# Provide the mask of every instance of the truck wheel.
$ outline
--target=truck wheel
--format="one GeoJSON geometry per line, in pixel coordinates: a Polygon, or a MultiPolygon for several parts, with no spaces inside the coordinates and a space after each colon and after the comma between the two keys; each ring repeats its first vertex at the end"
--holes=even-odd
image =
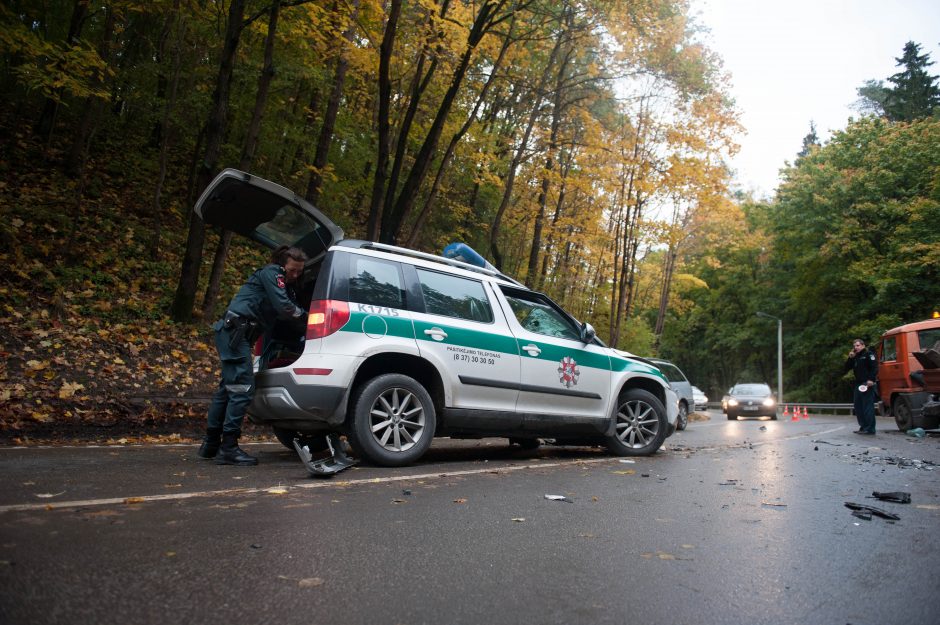
{"type": "Polygon", "coordinates": [[[350,437],[354,447],[366,458],[376,464],[384,466],[403,466],[418,460],[428,449],[435,432],[436,418],[435,410],[431,397],[421,384],[409,376],[398,374],[383,374],[369,381],[360,388],[353,403],[352,422],[350,437]]]}
{"type": "Polygon", "coordinates": [[[624,391],[619,397],[613,413],[614,433],[606,438],[606,446],[613,454],[623,456],[651,455],[657,451],[665,439],[668,422],[665,409],[659,399],[647,391],[635,388],[624,391]]]}
{"type": "Polygon", "coordinates": [[[913,410],[910,402],[905,396],[898,396],[893,403],[892,408],[898,428],[903,432],[913,428],[913,410]]]}

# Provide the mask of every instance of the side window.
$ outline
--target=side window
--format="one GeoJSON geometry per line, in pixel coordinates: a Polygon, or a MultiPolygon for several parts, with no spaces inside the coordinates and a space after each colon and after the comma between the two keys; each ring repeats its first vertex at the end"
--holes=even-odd
{"type": "Polygon", "coordinates": [[[579,333],[572,323],[545,300],[533,294],[508,290],[504,288],[503,292],[519,324],[525,329],[534,333],[560,338],[579,340],[579,333]]]}
{"type": "Polygon", "coordinates": [[[888,337],[883,342],[881,362],[896,360],[897,356],[896,351],[896,337],[888,337]]]}
{"type": "Polygon", "coordinates": [[[349,282],[349,301],[397,309],[405,308],[403,287],[401,275],[397,264],[354,255],[351,260],[350,265],[351,276],[349,282]]]}
{"type": "Polygon", "coordinates": [[[491,323],[493,319],[492,309],[481,283],[477,281],[416,268],[425,303],[426,313],[451,317],[484,323],[491,323]]]}

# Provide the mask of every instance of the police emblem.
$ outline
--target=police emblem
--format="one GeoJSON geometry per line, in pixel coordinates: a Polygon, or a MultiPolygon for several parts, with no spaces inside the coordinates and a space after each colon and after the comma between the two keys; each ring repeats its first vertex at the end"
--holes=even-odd
{"type": "Polygon", "coordinates": [[[558,370],[560,383],[565,385],[567,389],[577,384],[580,375],[580,371],[575,360],[569,356],[565,356],[561,361],[558,370]]]}

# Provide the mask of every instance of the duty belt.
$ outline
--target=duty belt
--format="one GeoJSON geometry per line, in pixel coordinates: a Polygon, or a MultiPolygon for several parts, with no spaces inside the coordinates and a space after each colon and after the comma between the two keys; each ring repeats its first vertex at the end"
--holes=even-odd
{"type": "Polygon", "coordinates": [[[253,343],[257,335],[258,323],[252,319],[240,315],[231,311],[227,311],[223,318],[223,325],[226,330],[230,331],[229,346],[234,349],[238,346],[241,341],[247,339],[249,344],[253,343]]]}

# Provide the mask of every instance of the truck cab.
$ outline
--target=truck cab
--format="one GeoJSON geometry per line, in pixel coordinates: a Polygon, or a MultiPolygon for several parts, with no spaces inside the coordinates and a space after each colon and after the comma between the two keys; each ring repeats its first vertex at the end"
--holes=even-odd
{"type": "Polygon", "coordinates": [[[932,429],[940,427],[940,419],[924,409],[925,405],[932,402],[939,389],[933,387],[934,369],[925,354],[940,342],[940,317],[927,320],[900,326],[884,332],[876,348],[879,364],[878,387],[882,403],[883,414],[893,416],[900,430],[905,431],[917,427],[932,429]]]}

